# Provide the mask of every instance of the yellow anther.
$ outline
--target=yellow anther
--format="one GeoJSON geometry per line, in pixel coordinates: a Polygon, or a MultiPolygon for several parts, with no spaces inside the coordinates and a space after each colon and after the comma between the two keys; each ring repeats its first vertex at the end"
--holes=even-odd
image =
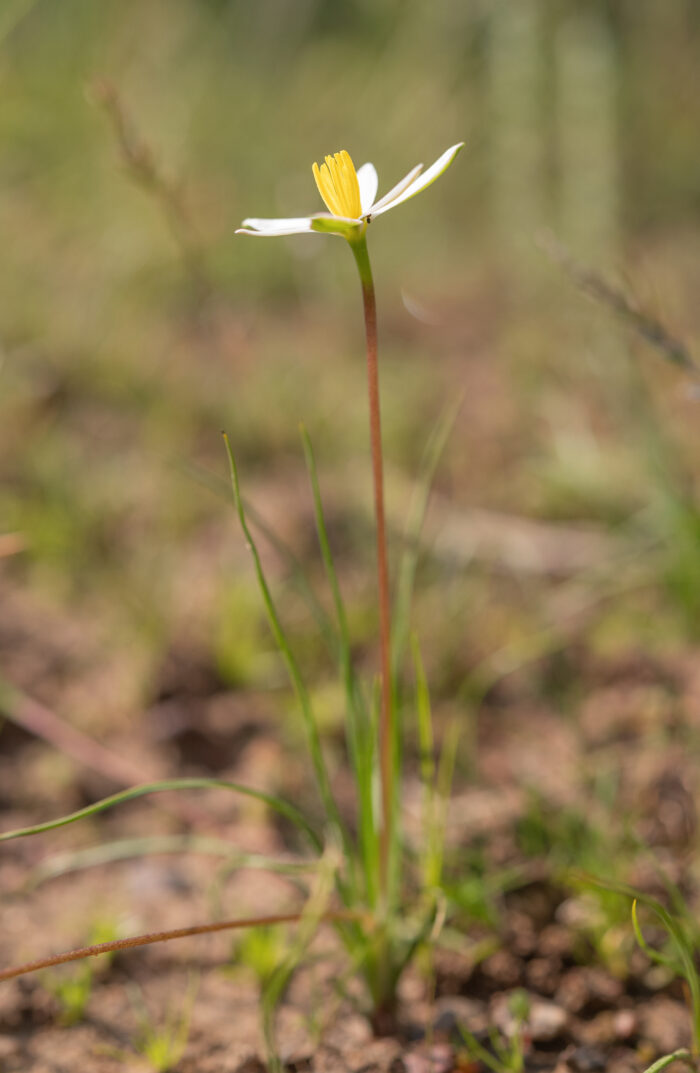
{"type": "Polygon", "coordinates": [[[314,162],[312,170],[320,194],[329,211],[334,215],[360,220],[362,212],[359,187],[356,170],[349,154],[344,150],[332,156],[326,156],[325,161],[320,167],[314,162]]]}

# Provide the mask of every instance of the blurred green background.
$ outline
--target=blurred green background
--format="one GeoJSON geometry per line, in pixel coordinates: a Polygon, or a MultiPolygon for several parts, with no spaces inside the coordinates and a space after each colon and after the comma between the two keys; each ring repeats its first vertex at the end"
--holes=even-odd
{"type": "MultiPolygon", "coordinates": [[[[584,297],[535,240],[549,229],[577,258],[614,280],[691,348],[700,321],[700,5],[686,0],[0,0],[0,533],[16,534],[24,549],[0,560],[0,652],[4,674],[92,731],[133,719],[159,693],[169,658],[205,668],[227,689],[266,689],[282,682],[228,496],[220,429],[230,433],[248,500],[320,580],[298,422],[310,428],[358,641],[358,656],[373,665],[374,608],[369,477],[360,301],[352,260],[344,243],[319,235],[264,241],[234,235],[243,216],[301,215],[320,208],[310,164],[341,148],[378,166],[381,194],[420,160],[427,164],[458,139],[467,147],[438,185],[370,227],[369,241],[378,283],[390,523],[396,553],[426,438],[445,405],[466,394],[439,471],[415,611],[437,700],[447,708],[462,704],[522,665],[531,668],[533,689],[568,697],[579,670],[547,663],[576,641],[595,649],[692,650],[700,620],[699,406],[684,375],[671,368],[630,328],[584,297]]],[[[265,545],[288,619],[331,722],[342,710],[308,610],[295,592],[288,558],[265,545]]]]}

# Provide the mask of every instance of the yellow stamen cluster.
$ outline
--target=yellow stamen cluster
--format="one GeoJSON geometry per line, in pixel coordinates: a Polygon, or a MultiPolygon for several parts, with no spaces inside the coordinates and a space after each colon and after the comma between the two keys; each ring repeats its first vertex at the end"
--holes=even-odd
{"type": "Polygon", "coordinates": [[[331,213],[336,216],[360,219],[362,212],[359,187],[356,170],[349,154],[344,150],[331,156],[325,156],[325,163],[320,166],[313,164],[313,173],[320,195],[331,213]]]}

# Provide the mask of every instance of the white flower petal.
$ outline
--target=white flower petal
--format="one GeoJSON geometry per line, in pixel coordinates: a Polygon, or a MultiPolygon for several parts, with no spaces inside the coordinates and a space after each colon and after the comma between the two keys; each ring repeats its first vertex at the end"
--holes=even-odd
{"type": "Polygon", "coordinates": [[[446,150],[425,172],[415,179],[397,196],[390,201],[383,199],[379,208],[375,207],[372,211],[371,216],[378,215],[394,207],[419,193],[437,179],[450,165],[459,151],[463,146],[465,142],[460,142],[446,150]]]}
{"type": "Polygon", "coordinates": [[[386,194],[373,205],[370,211],[369,215],[373,215],[377,209],[381,208],[400,195],[414,180],[419,175],[423,168],[423,164],[418,164],[398,183],[386,194]]]}
{"type": "Polygon", "coordinates": [[[357,177],[359,185],[360,193],[361,210],[363,215],[367,214],[372,206],[377,193],[378,183],[378,176],[373,163],[367,162],[360,167],[357,171],[357,177]]]}
{"type": "Polygon", "coordinates": [[[256,218],[248,218],[244,220],[241,228],[237,229],[236,233],[272,237],[311,232],[311,217],[303,218],[278,218],[274,219],[256,218]]]}

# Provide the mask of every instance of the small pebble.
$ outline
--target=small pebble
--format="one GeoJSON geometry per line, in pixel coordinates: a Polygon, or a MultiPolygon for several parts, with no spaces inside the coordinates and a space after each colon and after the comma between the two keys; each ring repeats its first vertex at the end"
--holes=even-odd
{"type": "Polygon", "coordinates": [[[561,961],[557,956],[536,957],[527,962],[525,973],[527,985],[534,991],[548,996],[554,994],[561,975],[561,961]]]}
{"type": "Polygon", "coordinates": [[[417,1050],[404,1055],[402,1060],[406,1073],[451,1073],[454,1068],[454,1053],[452,1047],[446,1044],[435,1044],[425,1050],[417,1050]]]}
{"type": "Polygon", "coordinates": [[[543,1042],[555,1040],[563,1034],[568,1024],[568,1015],[566,1011],[556,1004],[542,1001],[534,1001],[531,1007],[528,1022],[529,1036],[533,1042],[543,1042]]]}
{"type": "Polygon", "coordinates": [[[482,969],[485,975],[502,987],[513,987],[520,983],[522,967],[521,961],[508,951],[501,949],[483,961],[482,969]]]}
{"type": "Polygon", "coordinates": [[[633,1037],[636,1033],[638,1028],[636,1015],[634,1011],[630,1009],[624,1009],[616,1012],[614,1019],[614,1029],[617,1039],[622,1040],[627,1040],[633,1037]]]}
{"type": "Polygon", "coordinates": [[[7,1059],[13,1056],[19,1048],[19,1041],[11,1035],[4,1034],[0,1034],[0,1060],[7,1059]]]}
{"type": "Polygon", "coordinates": [[[602,1073],[606,1070],[607,1064],[606,1056],[599,1048],[592,1046],[581,1046],[572,1051],[568,1059],[569,1066],[578,1073],[602,1073]]]}
{"type": "Polygon", "coordinates": [[[477,1032],[485,1028],[488,1021],[485,1004],[480,1001],[463,996],[449,996],[438,999],[435,1009],[435,1019],[432,1027],[436,1033],[449,1038],[459,1036],[459,1027],[464,1026],[472,1032],[477,1032]]]}

